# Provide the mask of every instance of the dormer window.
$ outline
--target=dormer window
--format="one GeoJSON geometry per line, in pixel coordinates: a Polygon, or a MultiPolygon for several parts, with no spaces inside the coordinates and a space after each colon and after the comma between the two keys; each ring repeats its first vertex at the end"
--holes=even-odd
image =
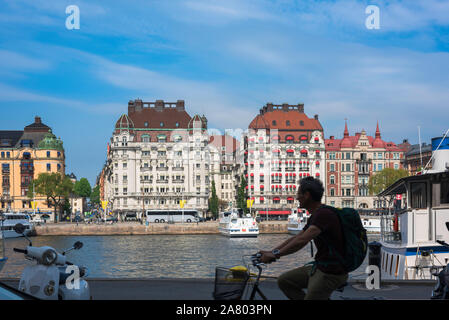
{"type": "Polygon", "coordinates": [[[149,125],[148,121],[147,123],[146,121],[144,124],[145,127],[148,127],[149,125]]]}
{"type": "Polygon", "coordinates": [[[162,122],[160,122],[160,127],[164,127],[164,123],[162,122]]]}
{"type": "Polygon", "coordinates": [[[179,122],[176,122],[175,125],[177,127],[179,127],[179,122]]]}
{"type": "Polygon", "coordinates": [[[273,120],[272,123],[273,126],[276,126],[277,122],[276,124],[276,120],[273,120]]]}
{"type": "Polygon", "coordinates": [[[304,126],[304,121],[301,120],[300,122],[300,126],[304,126]]]}

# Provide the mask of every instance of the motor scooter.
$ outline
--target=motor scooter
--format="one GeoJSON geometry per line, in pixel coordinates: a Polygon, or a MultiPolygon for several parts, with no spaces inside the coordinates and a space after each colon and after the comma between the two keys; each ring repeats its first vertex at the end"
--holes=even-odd
{"type": "Polygon", "coordinates": [[[83,243],[78,241],[69,249],[60,254],[53,248],[48,246],[34,247],[28,237],[24,233],[26,228],[21,224],[16,224],[13,228],[17,234],[21,234],[28,240],[29,244],[25,249],[12,248],[16,252],[23,253],[27,259],[37,262],[24,268],[19,284],[19,290],[26,293],[43,300],[87,300],[92,299],[88,283],[85,279],[88,274],[88,268],[75,265],[67,260],[65,254],[72,250],[78,250],[82,248],[83,243]]]}

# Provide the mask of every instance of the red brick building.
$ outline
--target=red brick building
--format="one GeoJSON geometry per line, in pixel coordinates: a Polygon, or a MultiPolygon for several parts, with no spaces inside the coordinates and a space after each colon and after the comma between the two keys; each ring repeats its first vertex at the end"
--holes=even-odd
{"type": "Polygon", "coordinates": [[[378,122],[374,137],[366,134],[365,129],[351,137],[346,122],[342,139],[336,139],[332,136],[325,140],[326,156],[326,186],[327,204],[339,207],[352,207],[362,209],[374,208],[377,206],[376,197],[369,195],[368,185],[369,177],[385,168],[401,169],[405,151],[394,143],[382,140],[378,122]]]}

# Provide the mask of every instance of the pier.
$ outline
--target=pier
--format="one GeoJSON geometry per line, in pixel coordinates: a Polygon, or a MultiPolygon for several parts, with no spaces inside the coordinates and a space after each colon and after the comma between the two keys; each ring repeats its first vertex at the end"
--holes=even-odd
{"type": "MultiPolygon", "coordinates": [[[[43,224],[35,227],[35,233],[39,236],[56,236],[79,235],[150,235],[159,234],[163,235],[170,234],[219,234],[217,221],[209,221],[198,223],[178,223],[174,224],[162,223],[152,223],[147,226],[136,222],[121,222],[113,224],[101,224],[71,223],[43,224]]],[[[287,221],[271,221],[259,223],[259,232],[262,234],[276,234],[287,233],[287,221]]]]}

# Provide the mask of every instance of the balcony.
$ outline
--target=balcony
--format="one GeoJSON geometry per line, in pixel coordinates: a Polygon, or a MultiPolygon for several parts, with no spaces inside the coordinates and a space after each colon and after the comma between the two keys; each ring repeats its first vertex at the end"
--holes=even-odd
{"type": "Polygon", "coordinates": [[[156,170],[159,171],[168,171],[168,167],[156,167],[156,170]]]}
{"type": "Polygon", "coordinates": [[[10,169],[9,168],[7,169],[2,169],[2,174],[5,175],[9,175],[10,173],[10,169]]]}
{"type": "Polygon", "coordinates": [[[152,167],[140,167],[140,171],[143,172],[152,171],[152,167]]]}
{"type": "Polygon", "coordinates": [[[34,174],[34,168],[21,168],[21,174],[27,174],[31,175],[34,174]]]}
{"type": "Polygon", "coordinates": [[[184,167],[172,167],[172,171],[184,171],[184,167]]]}
{"type": "Polygon", "coordinates": [[[165,180],[161,179],[157,179],[156,182],[157,183],[167,184],[169,181],[164,179],[165,180]]]}
{"type": "Polygon", "coordinates": [[[146,179],[141,179],[140,182],[143,183],[151,183],[154,181],[152,179],[148,179],[144,180],[146,179]]]}
{"type": "Polygon", "coordinates": [[[172,183],[176,183],[174,184],[179,183],[177,184],[181,183],[184,183],[185,180],[183,179],[174,179],[173,178],[172,183]]]}
{"type": "Polygon", "coordinates": [[[296,168],[294,167],[287,167],[286,166],[285,171],[290,171],[288,172],[295,171],[296,171],[296,168]]]}

